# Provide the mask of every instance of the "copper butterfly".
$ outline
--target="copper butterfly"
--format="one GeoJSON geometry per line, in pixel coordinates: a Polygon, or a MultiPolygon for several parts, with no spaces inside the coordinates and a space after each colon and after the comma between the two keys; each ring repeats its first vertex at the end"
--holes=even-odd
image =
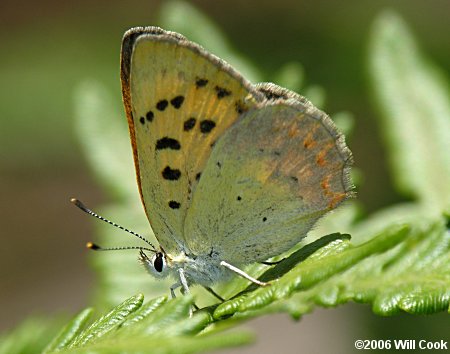
{"type": "MultiPolygon", "coordinates": [[[[149,272],[159,277],[174,276],[177,281],[171,289],[182,286],[187,293],[190,284],[199,284],[208,287],[236,273],[260,285],[267,285],[240,270],[245,264],[264,261],[289,249],[303,239],[318,219],[340,204],[352,194],[352,186],[349,175],[352,157],[343,137],[329,117],[300,95],[271,83],[251,84],[228,64],[179,34],[154,27],[137,27],[126,32],[123,39],[121,57],[121,77],[123,98],[131,139],[139,191],[148,218],[160,247],[140,248],[140,260],[149,272]]],[[[90,248],[103,249],[91,243],[90,248]]]]}

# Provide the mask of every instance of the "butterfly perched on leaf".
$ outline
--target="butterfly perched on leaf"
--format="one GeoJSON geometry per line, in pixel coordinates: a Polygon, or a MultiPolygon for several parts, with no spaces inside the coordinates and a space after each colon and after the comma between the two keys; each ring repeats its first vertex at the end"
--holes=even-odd
{"type": "MultiPolygon", "coordinates": [[[[271,83],[251,84],[228,64],[179,34],[154,27],[137,27],[126,32],[123,39],[121,58],[121,75],[123,99],[130,132],[139,191],[148,219],[159,243],[159,247],[140,248],[140,260],[151,273],[157,276],[173,275],[176,280],[172,290],[181,285],[187,292],[191,283],[207,287],[227,279],[236,273],[261,285],[266,285],[241,270],[244,265],[265,260],[288,250],[298,243],[321,217],[352,195],[352,186],[349,176],[352,157],[343,137],[329,117],[300,95],[271,83]]],[[[102,249],[92,243],[91,248],[102,249]]]]}

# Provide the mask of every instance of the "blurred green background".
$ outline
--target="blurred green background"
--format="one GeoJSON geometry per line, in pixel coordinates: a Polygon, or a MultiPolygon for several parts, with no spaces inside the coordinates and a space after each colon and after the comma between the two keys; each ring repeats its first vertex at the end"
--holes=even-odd
{"type": "MultiPolygon", "coordinates": [[[[92,206],[111,201],[92,176],[75,133],[74,110],[74,95],[84,80],[93,79],[105,85],[114,97],[113,109],[122,110],[119,77],[119,54],[122,35],[130,26],[159,24],[160,12],[163,1],[88,1],[66,2],[43,0],[39,2],[6,0],[0,6],[1,50],[0,61],[0,127],[1,155],[0,172],[1,200],[0,295],[1,313],[0,330],[10,329],[29,315],[72,312],[86,306],[91,295],[94,277],[88,265],[84,244],[94,237],[90,218],[82,218],[69,202],[70,197],[75,196],[92,206]]],[[[304,72],[304,82],[317,101],[300,91],[319,105],[323,89],[327,96],[323,108],[330,113],[350,111],[354,118],[354,127],[349,143],[362,176],[358,190],[358,197],[368,213],[406,199],[394,189],[386,158],[386,148],[382,139],[367,75],[369,39],[374,20],[386,7],[395,10],[409,25],[422,49],[447,76],[450,65],[449,25],[450,2],[434,0],[374,1],[369,0],[321,1],[190,1],[223,31],[233,49],[256,64],[262,81],[273,81],[281,66],[289,62],[301,62],[304,72]]],[[[430,324],[448,324],[448,317],[442,314],[429,318],[403,315],[390,318],[375,317],[367,306],[349,305],[335,310],[319,310],[295,324],[283,314],[252,322],[267,352],[283,343],[293,352],[301,345],[307,353],[317,350],[321,336],[327,335],[335,352],[348,352],[356,338],[378,339],[396,328],[399,338],[409,338],[411,328],[424,335],[434,333],[430,324]],[[281,326],[286,329],[277,338],[267,337],[281,326]]],[[[214,44],[200,43],[213,52],[214,44]]],[[[124,114],[122,124],[127,129],[124,114]]]]}

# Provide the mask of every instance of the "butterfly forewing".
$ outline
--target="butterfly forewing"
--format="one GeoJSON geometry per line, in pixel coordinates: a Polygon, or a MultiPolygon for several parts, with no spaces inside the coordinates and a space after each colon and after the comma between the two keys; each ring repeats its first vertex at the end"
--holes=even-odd
{"type": "Polygon", "coordinates": [[[194,192],[216,141],[245,111],[255,106],[262,96],[236,72],[219,59],[207,53],[200,47],[177,34],[151,27],[131,30],[125,35],[122,48],[122,82],[124,102],[127,113],[140,192],[148,218],[161,246],[169,253],[181,249],[184,244],[184,220],[194,192]]]}

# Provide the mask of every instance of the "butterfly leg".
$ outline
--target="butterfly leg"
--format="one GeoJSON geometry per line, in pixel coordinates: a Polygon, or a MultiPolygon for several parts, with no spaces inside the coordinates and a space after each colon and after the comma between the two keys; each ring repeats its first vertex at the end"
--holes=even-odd
{"type": "MultiPolygon", "coordinates": [[[[183,293],[185,294],[189,294],[190,292],[187,280],[185,276],[184,271],[183,269],[179,268],[178,270],[180,281],[181,282],[176,284],[180,284],[181,283],[183,293]]],[[[192,306],[189,310],[189,317],[192,317],[193,313],[193,311],[192,306]]],[[[196,308],[198,309],[196,305],[194,303],[194,308],[196,308]]]]}
{"type": "Polygon", "coordinates": [[[188,285],[183,269],[178,269],[178,270],[180,281],[172,285],[170,288],[172,298],[176,298],[175,291],[177,288],[182,287],[182,290],[183,294],[190,293],[190,291],[188,285]]]}
{"type": "Polygon", "coordinates": [[[206,290],[211,294],[222,302],[223,302],[227,301],[218,294],[210,287],[205,287],[206,290]]]}
{"type": "Polygon", "coordinates": [[[189,294],[190,292],[188,285],[187,280],[184,273],[184,270],[180,268],[181,269],[178,269],[179,276],[181,285],[183,288],[185,294],[189,294]]]}
{"type": "Polygon", "coordinates": [[[265,286],[270,285],[270,283],[264,282],[262,282],[252,277],[240,269],[224,261],[221,261],[220,264],[221,265],[227,268],[236,273],[242,277],[256,284],[261,286],[265,286]]]}
{"type": "Polygon", "coordinates": [[[175,289],[179,288],[180,286],[181,288],[181,284],[182,283],[178,282],[174,284],[170,287],[171,296],[172,298],[176,298],[175,289]]]}

